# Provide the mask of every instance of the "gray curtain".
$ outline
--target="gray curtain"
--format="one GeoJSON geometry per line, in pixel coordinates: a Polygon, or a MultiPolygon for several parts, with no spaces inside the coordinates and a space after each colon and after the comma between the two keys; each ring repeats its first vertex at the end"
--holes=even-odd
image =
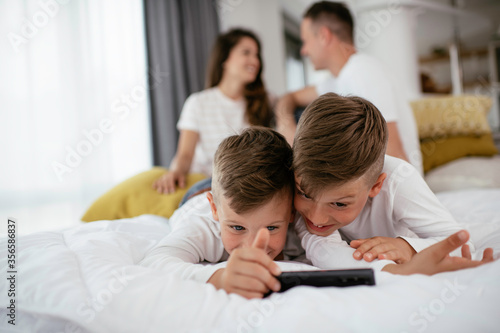
{"type": "Polygon", "coordinates": [[[207,0],[144,0],[149,69],[149,75],[153,145],[154,164],[168,167],[176,151],[178,136],[176,125],[185,100],[191,93],[202,90],[204,86],[206,69],[212,46],[219,32],[218,20],[215,1],[207,0]]]}

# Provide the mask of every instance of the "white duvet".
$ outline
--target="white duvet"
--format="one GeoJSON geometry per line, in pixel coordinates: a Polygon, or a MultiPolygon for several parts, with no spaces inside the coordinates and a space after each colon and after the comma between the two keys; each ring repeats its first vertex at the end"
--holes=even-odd
{"type": "MultiPolygon", "coordinates": [[[[7,307],[11,298],[7,296],[9,285],[4,277],[0,287],[0,332],[266,332],[500,332],[500,260],[477,268],[431,276],[415,275],[406,277],[377,272],[375,287],[326,288],[296,287],[282,294],[274,294],[267,299],[250,301],[238,296],[215,290],[211,285],[181,280],[177,277],[136,265],[147,251],[169,231],[168,220],[148,214],[137,218],[113,221],[100,221],[61,231],[45,232],[18,237],[15,326],[8,324],[7,307]]],[[[450,209],[459,222],[471,231],[476,248],[493,247],[497,258],[500,251],[500,189],[443,193],[439,195],[440,200],[450,209]]],[[[280,263],[283,270],[300,269],[302,264],[280,263]]],[[[7,257],[2,255],[0,262],[3,273],[7,275],[7,257]]],[[[6,238],[2,237],[0,248],[3,254],[7,247],[6,238]]]]}

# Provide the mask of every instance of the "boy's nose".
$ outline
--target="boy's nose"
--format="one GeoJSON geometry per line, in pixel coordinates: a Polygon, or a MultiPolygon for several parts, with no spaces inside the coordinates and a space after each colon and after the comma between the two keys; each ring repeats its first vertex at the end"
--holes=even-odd
{"type": "Polygon", "coordinates": [[[321,208],[317,205],[313,205],[311,208],[310,213],[310,219],[314,224],[319,225],[326,225],[328,222],[328,215],[323,212],[321,208]]]}

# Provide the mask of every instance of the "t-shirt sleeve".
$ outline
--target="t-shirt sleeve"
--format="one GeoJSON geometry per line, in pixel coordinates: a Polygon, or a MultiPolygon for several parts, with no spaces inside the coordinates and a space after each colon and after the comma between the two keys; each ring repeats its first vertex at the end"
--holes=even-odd
{"type": "Polygon", "coordinates": [[[195,95],[190,95],[186,100],[184,104],[183,108],[181,112],[180,118],[177,124],[177,128],[180,132],[180,130],[189,130],[197,132],[200,132],[199,120],[200,116],[200,105],[199,98],[195,95]]]}
{"type": "Polygon", "coordinates": [[[174,274],[183,279],[189,279],[204,283],[220,268],[226,265],[204,265],[199,263],[206,261],[214,263],[219,261],[222,257],[224,249],[221,241],[210,227],[207,222],[200,220],[194,220],[192,221],[185,221],[179,228],[175,229],[158,243],[153,249],[149,251],[139,264],[144,267],[148,267],[174,274]]]}
{"type": "MultiPolygon", "coordinates": [[[[418,252],[442,240],[456,232],[465,228],[458,224],[449,211],[442,205],[415,168],[406,162],[400,165],[399,176],[397,176],[398,169],[395,170],[396,174],[394,188],[394,210],[397,223],[403,223],[418,237],[403,235],[397,235],[404,239],[418,252]]],[[[461,256],[461,250],[457,249],[450,254],[454,256],[461,256]]],[[[472,243],[468,241],[471,251],[475,251],[472,243]]]]}

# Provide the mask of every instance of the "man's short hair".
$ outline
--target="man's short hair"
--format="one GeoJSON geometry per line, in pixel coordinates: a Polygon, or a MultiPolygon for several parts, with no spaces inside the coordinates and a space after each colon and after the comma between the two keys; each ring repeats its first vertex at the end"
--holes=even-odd
{"type": "Polygon", "coordinates": [[[300,119],[293,144],[293,168],[295,172],[295,176],[301,178],[300,188],[309,195],[314,195],[330,186],[339,186],[363,176],[370,187],[374,184],[382,171],[387,143],[388,135],[386,122],[379,110],[371,102],[359,97],[344,97],[330,92],[319,97],[307,107],[300,119]]]}
{"type": "Polygon", "coordinates": [[[278,193],[285,198],[292,198],[294,190],[294,178],[292,168],[292,151],[290,146],[282,135],[270,129],[262,127],[253,127],[243,131],[240,135],[233,135],[223,140],[215,153],[212,186],[212,190],[215,201],[218,205],[221,194],[228,201],[229,207],[238,214],[246,213],[272,200],[278,193]]]}
{"type": "Polygon", "coordinates": [[[344,3],[326,1],[322,1],[313,4],[305,13],[303,18],[310,18],[314,25],[324,25],[342,41],[348,43],[353,44],[353,32],[354,24],[352,16],[349,10],[344,3]]]}

